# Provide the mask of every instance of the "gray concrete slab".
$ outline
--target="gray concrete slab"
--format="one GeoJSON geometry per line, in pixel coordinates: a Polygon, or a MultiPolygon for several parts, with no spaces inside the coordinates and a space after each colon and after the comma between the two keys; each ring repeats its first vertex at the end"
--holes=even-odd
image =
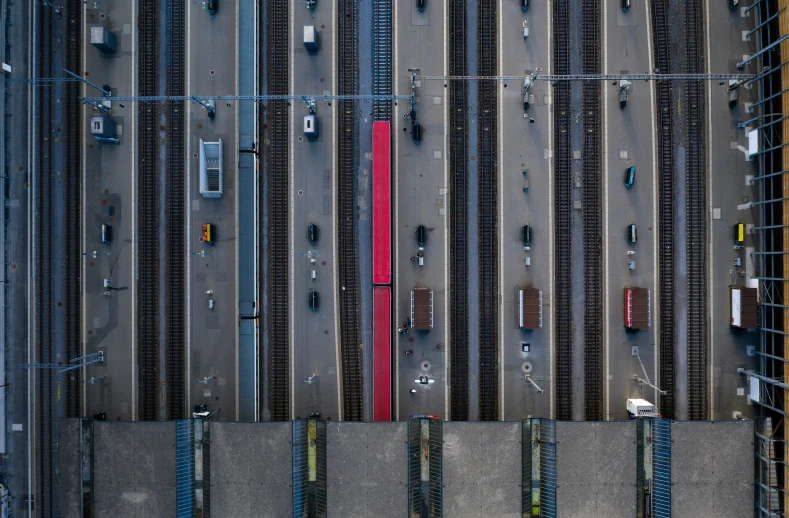
{"type": "MultiPolygon", "coordinates": [[[[259,414],[258,361],[259,320],[250,319],[260,313],[259,292],[258,224],[259,165],[258,156],[247,152],[238,156],[238,186],[237,193],[238,243],[236,252],[238,259],[238,300],[239,312],[238,349],[238,420],[244,422],[253,422],[259,414]]],[[[237,18],[238,28],[237,36],[238,58],[238,92],[240,96],[257,94],[258,67],[257,56],[260,41],[258,33],[258,4],[240,2],[238,6],[237,18]]],[[[257,146],[258,116],[257,103],[253,101],[239,101],[236,105],[236,115],[238,122],[239,150],[247,148],[254,142],[257,146]]]]}
{"type": "MultiPolygon", "coordinates": [[[[294,102],[291,106],[291,298],[292,404],[295,418],[305,417],[314,412],[321,412],[324,418],[336,420],[340,415],[339,340],[337,305],[340,288],[337,284],[336,179],[336,111],[339,103],[320,103],[316,108],[319,133],[317,140],[310,141],[303,133],[303,116],[310,112],[304,102],[294,102]],[[309,309],[307,297],[310,289],[316,289],[320,298],[320,308],[314,312],[309,309]],[[311,245],[307,237],[308,225],[313,222],[321,229],[317,245],[311,245]],[[317,383],[303,383],[312,374],[317,374],[317,383]],[[311,279],[311,270],[316,270],[316,279],[311,279]]],[[[290,90],[293,95],[328,94],[336,91],[336,75],[333,46],[335,42],[337,7],[334,3],[319,4],[312,19],[305,5],[292,2],[291,9],[294,29],[291,34],[291,73],[290,90]],[[309,54],[303,44],[303,29],[304,25],[314,25],[319,35],[319,51],[309,54]]]]}
{"type": "Polygon", "coordinates": [[[636,514],[636,421],[614,423],[606,422],[556,422],[557,458],[556,482],[557,488],[557,515],[565,516],[604,517],[630,517],[636,514]]]}
{"type": "MultiPolygon", "coordinates": [[[[238,419],[237,375],[238,337],[237,242],[239,233],[236,206],[238,187],[238,158],[236,106],[217,102],[215,118],[210,119],[206,108],[192,103],[187,113],[187,228],[186,243],[188,256],[186,299],[188,305],[187,336],[189,369],[187,411],[190,416],[193,405],[200,401],[208,402],[210,410],[221,408],[218,421],[234,421],[238,419]],[[202,198],[199,193],[199,139],[211,143],[223,139],[224,196],[220,199],[202,198]],[[213,245],[199,242],[203,223],[213,223],[216,239],[213,245]],[[209,376],[217,376],[207,384],[195,383],[209,376]],[[214,309],[209,308],[209,298],[215,301],[214,309]]],[[[236,95],[237,91],[236,43],[237,15],[235,9],[219,9],[213,18],[198,4],[187,4],[188,17],[187,40],[192,44],[187,50],[189,79],[186,88],[190,94],[236,95]]]]}
{"type": "Polygon", "coordinates": [[[407,480],[407,422],[393,423],[327,423],[327,501],[330,514],[344,516],[402,516],[408,507],[407,480]]]}
{"type": "MultiPolygon", "coordinates": [[[[137,135],[136,116],[138,107],[134,102],[112,104],[112,117],[116,122],[121,144],[100,144],[90,135],[89,118],[98,112],[87,105],[83,106],[83,160],[82,239],[85,253],[82,270],[83,324],[83,342],[86,353],[105,350],[104,365],[90,365],[85,370],[86,379],[104,376],[108,378],[94,384],[85,384],[81,387],[85,416],[105,411],[109,420],[132,420],[136,418],[136,331],[137,289],[136,276],[137,260],[136,207],[137,135]],[[101,224],[112,225],[112,241],[108,244],[101,243],[101,224]],[[112,289],[104,288],[104,279],[109,279],[112,289]]],[[[109,84],[116,95],[136,95],[138,75],[133,54],[137,38],[136,23],[137,3],[111,0],[100,4],[101,9],[111,14],[109,20],[92,6],[87,7],[83,36],[89,38],[89,26],[104,26],[116,35],[118,48],[115,56],[106,56],[90,44],[86,44],[84,55],[86,76],[98,84],[109,84]]]]}
{"type": "MultiPolygon", "coordinates": [[[[4,428],[8,429],[4,453],[10,453],[10,458],[4,459],[4,478],[11,495],[10,504],[15,513],[23,509],[23,495],[28,492],[28,463],[31,452],[28,448],[28,438],[34,434],[27,410],[29,394],[34,390],[35,370],[10,368],[6,366],[27,363],[36,346],[31,340],[33,320],[30,316],[34,306],[31,256],[31,230],[28,226],[31,207],[31,161],[35,158],[28,153],[30,122],[29,110],[30,96],[36,88],[21,82],[11,83],[7,75],[3,80],[4,86],[3,115],[5,120],[3,178],[2,177],[5,214],[3,235],[3,268],[5,296],[5,320],[3,340],[6,374],[5,382],[10,384],[0,393],[6,400],[4,428]]],[[[31,77],[28,59],[31,52],[30,45],[29,8],[19,9],[3,9],[1,13],[7,62],[18,77],[31,77]]]]}
{"type": "MultiPolygon", "coordinates": [[[[604,338],[606,346],[606,418],[612,420],[627,419],[626,398],[642,398],[658,403],[655,391],[647,386],[640,386],[629,379],[635,374],[645,377],[633,350],[635,346],[651,380],[656,377],[656,355],[658,306],[657,277],[657,224],[656,143],[654,107],[654,83],[638,82],[629,87],[629,99],[625,108],[620,108],[618,99],[619,85],[607,80],[601,85],[605,112],[603,149],[604,183],[604,267],[606,280],[604,338]],[[652,326],[635,334],[627,333],[624,326],[624,290],[627,286],[650,289],[652,326]],[[632,165],[636,166],[636,179],[632,188],[626,189],[624,182],[625,169],[632,165]],[[627,238],[627,225],[632,222],[637,226],[637,243],[630,245],[627,238]],[[628,270],[628,260],[635,260],[636,270],[628,270]]],[[[632,7],[625,15],[618,1],[608,0],[603,11],[605,41],[603,70],[607,73],[642,73],[652,69],[651,39],[652,35],[648,21],[649,11],[641,5],[632,7]]]]}
{"type": "Polygon", "coordinates": [[[151,422],[123,423],[96,422],[94,432],[95,512],[97,516],[112,516],[117,518],[134,517],[154,518],[172,516],[176,507],[175,437],[175,422],[151,422]]]}
{"type": "Polygon", "coordinates": [[[212,422],[210,426],[211,448],[211,509],[223,516],[272,516],[287,517],[292,515],[291,475],[292,471],[291,423],[230,423],[212,422]]]}
{"type": "Polygon", "coordinates": [[[521,442],[522,422],[482,423],[446,422],[443,426],[443,485],[443,510],[446,517],[481,517],[488,516],[515,517],[521,515],[521,469],[522,461],[521,442]]]}
{"type": "Polygon", "coordinates": [[[81,492],[81,475],[80,468],[81,462],[80,455],[81,451],[80,438],[80,419],[60,419],[58,423],[59,439],[58,457],[60,478],[59,488],[60,506],[60,512],[62,516],[80,516],[82,503],[81,492]]]}
{"type": "MultiPolygon", "coordinates": [[[[551,418],[551,402],[554,392],[552,365],[553,331],[553,259],[554,255],[552,131],[551,126],[551,89],[547,82],[537,81],[530,90],[531,101],[528,112],[523,110],[523,81],[511,81],[499,85],[500,191],[500,304],[502,374],[501,378],[502,414],[504,420],[519,420],[531,417],[551,418]],[[521,330],[518,325],[517,287],[536,287],[542,291],[543,311],[543,328],[531,331],[521,330]],[[529,223],[532,230],[532,243],[529,250],[523,250],[522,226],[529,223]],[[541,394],[527,381],[525,368],[545,392],[541,394]],[[525,193],[524,169],[528,169],[529,191],[525,193]],[[530,352],[523,352],[522,342],[530,343],[530,352]],[[525,266],[525,258],[530,258],[530,266],[525,266]]],[[[534,1],[526,14],[517,2],[501,2],[500,71],[502,75],[522,75],[541,65],[546,72],[552,51],[548,28],[552,20],[548,3],[534,1]],[[528,41],[523,38],[522,21],[527,18],[530,30],[528,41]]]]}
{"type": "MultiPolygon", "coordinates": [[[[359,120],[359,147],[357,183],[358,224],[358,251],[361,301],[373,301],[372,268],[372,136],[373,121],[371,101],[360,101],[358,105],[362,116],[359,120]]],[[[358,5],[359,19],[359,33],[362,37],[358,50],[359,95],[373,95],[372,66],[375,41],[373,37],[373,4],[361,1],[358,5]],[[369,37],[369,42],[364,45],[365,37],[369,37]]],[[[365,419],[372,420],[373,412],[373,354],[363,354],[364,410],[365,419]]],[[[362,304],[360,313],[362,344],[373,344],[373,317],[372,304],[362,304]]]]}
{"type": "MultiPolygon", "coordinates": [[[[419,81],[416,90],[416,113],[423,130],[421,144],[415,145],[411,136],[411,121],[402,117],[409,112],[409,104],[401,102],[396,108],[393,116],[394,218],[394,328],[406,321],[410,312],[410,292],[415,286],[433,289],[433,306],[434,328],[430,331],[398,334],[395,338],[395,381],[396,419],[407,419],[409,415],[428,414],[445,416],[447,410],[446,377],[448,336],[446,299],[448,295],[446,277],[447,243],[446,148],[446,89],[441,81],[419,81]],[[418,247],[414,233],[420,224],[425,226],[427,233],[423,267],[409,259],[417,255],[418,247]],[[416,385],[415,380],[424,373],[436,382],[429,385],[416,385]],[[404,352],[413,348],[414,354],[405,357],[404,352]],[[410,394],[411,387],[418,389],[416,394],[410,394]]],[[[443,2],[429,2],[423,13],[418,13],[415,2],[395,2],[394,31],[394,91],[400,94],[410,92],[411,78],[410,68],[419,69],[422,75],[444,75],[444,36],[446,15],[443,2]]]]}
{"type": "Polygon", "coordinates": [[[672,451],[671,479],[672,485],[672,516],[697,516],[740,517],[752,515],[754,498],[753,473],[753,421],[748,421],[713,422],[673,422],[671,427],[672,451]]]}
{"type": "MultiPolygon", "coordinates": [[[[757,161],[749,161],[739,146],[747,147],[747,129],[737,129],[737,123],[752,118],[755,114],[746,111],[746,104],[758,101],[757,89],[740,88],[740,99],[736,108],[729,108],[726,86],[711,81],[706,87],[707,107],[710,137],[707,147],[708,175],[712,211],[709,229],[710,250],[709,307],[709,335],[711,368],[711,419],[733,419],[736,411],[750,417],[758,413],[749,403],[745,378],[736,373],[736,368],[756,369],[758,364],[756,357],[747,355],[747,347],[760,345],[756,331],[734,333],[730,330],[728,285],[735,284],[742,285],[760,272],[755,270],[747,249],[752,247],[761,248],[757,234],[746,234],[745,249],[735,250],[732,235],[733,225],[738,222],[749,224],[760,222],[756,209],[738,210],[737,206],[760,198],[758,192],[760,185],[748,186],[747,175],[758,175],[757,161]],[[744,276],[739,275],[733,265],[734,257],[741,257],[744,276]],[[715,209],[720,209],[720,218],[716,219],[715,209]]],[[[745,54],[753,54],[758,48],[757,33],[751,36],[750,41],[742,41],[742,32],[752,29],[756,22],[755,9],[746,18],[708,1],[711,42],[706,59],[712,72],[736,72],[735,64],[745,54]]],[[[755,73],[756,68],[752,65],[743,72],[755,73]]]]}

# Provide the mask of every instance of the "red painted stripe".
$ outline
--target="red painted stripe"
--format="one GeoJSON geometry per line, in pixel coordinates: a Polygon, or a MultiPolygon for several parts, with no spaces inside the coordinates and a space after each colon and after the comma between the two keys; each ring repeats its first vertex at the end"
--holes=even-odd
{"type": "Polygon", "coordinates": [[[391,388],[392,366],[391,343],[392,332],[391,321],[391,287],[375,287],[373,295],[374,328],[373,326],[374,356],[373,378],[374,390],[374,396],[373,421],[390,421],[392,417],[392,397],[391,388]]]}
{"type": "Polygon", "coordinates": [[[391,141],[390,124],[386,122],[373,122],[373,205],[372,209],[373,239],[373,284],[388,285],[392,282],[392,256],[391,185],[391,141]]]}

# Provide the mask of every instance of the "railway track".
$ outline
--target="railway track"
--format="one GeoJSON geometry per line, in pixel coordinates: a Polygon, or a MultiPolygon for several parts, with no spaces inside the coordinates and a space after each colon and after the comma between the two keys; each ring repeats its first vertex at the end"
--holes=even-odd
{"type": "MultiPolygon", "coordinates": [[[[478,125],[479,129],[478,156],[479,213],[478,222],[479,248],[479,291],[480,295],[479,348],[479,421],[498,420],[499,399],[498,394],[499,379],[498,328],[499,285],[498,280],[498,184],[497,143],[498,139],[497,108],[497,82],[492,80],[480,80],[478,94],[478,125]]],[[[478,71],[481,76],[497,76],[497,0],[478,0],[478,71]]]]}
{"type": "MultiPolygon", "coordinates": [[[[167,419],[180,419],[185,417],[184,363],[185,359],[185,328],[183,316],[185,311],[185,274],[184,270],[185,256],[185,219],[184,156],[185,152],[184,121],[185,105],[170,102],[167,108],[166,202],[167,242],[165,274],[166,278],[165,298],[167,306],[166,314],[167,322],[165,329],[166,357],[165,369],[167,392],[167,419]]],[[[168,36],[169,66],[167,72],[167,95],[182,96],[185,91],[185,2],[177,0],[168,0],[169,14],[168,36]]]]}
{"type": "MultiPolygon", "coordinates": [[[[260,210],[260,226],[268,231],[260,234],[259,257],[267,257],[267,264],[262,261],[260,301],[266,303],[267,313],[263,326],[268,340],[267,355],[260,354],[260,372],[267,372],[267,392],[260,395],[262,404],[266,396],[270,420],[290,421],[289,330],[289,189],[289,107],[286,101],[273,101],[266,104],[258,104],[261,133],[259,141],[263,144],[263,166],[266,182],[260,182],[259,200],[266,200],[268,217],[260,210]]],[[[260,18],[268,21],[266,51],[260,53],[261,71],[265,65],[267,73],[267,83],[262,86],[261,91],[273,95],[288,95],[289,25],[289,5],[287,0],[272,0],[261,4],[261,9],[267,10],[260,18]]]]}
{"type": "MultiPolygon", "coordinates": [[[[63,137],[66,155],[66,216],[64,222],[81,221],[81,140],[79,136],[82,134],[81,104],[78,100],[80,88],[77,83],[66,83],[63,102],[65,118],[65,133],[63,137]]],[[[82,240],[81,229],[79,225],[64,224],[66,250],[65,255],[66,291],[69,302],[64,304],[65,344],[66,355],[69,359],[81,356],[81,280],[82,240]]],[[[69,0],[67,7],[69,15],[66,30],[67,45],[66,64],[68,70],[79,70],[81,65],[82,21],[81,15],[83,4],[80,0],[69,0]]],[[[64,381],[65,406],[64,415],[70,417],[79,417],[81,412],[79,382],[80,369],[67,372],[64,381]]]]}
{"type": "MultiPolygon", "coordinates": [[[[666,418],[674,418],[676,405],[675,396],[675,387],[674,354],[675,350],[674,317],[674,196],[672,129],[673,112],[671,98],[671,84],[665,80],[656,83],[656,105],[659,119],[657,131],[658,139],[657,143],[659,160],[658,165],[659,207],[659,264],[660,322],[658,351],[659,359],[659,386],[668,393],[660,397],[660,411],[666,418]]],[[[666,6],[663,2],[650,2],[654,45],[653,49],[655,66],[662,73],[672,72],[669,51],[668,30],[666,6]]]]}
{"type": "MultiPolygon", "coordinates": [[[[584,351],[584,407],[586,420],[604,420],[603,389],[603,372],[602,315],[602,216],[601,134],[600,112],[601,84],[597,81],[585,81],[582,86],[583,92],[583,194],[584,220],[583,224],[584,268],[584,296],[585,300],[584,327],[585,346],[584,351]]],[[[584,74],[601,74],[600,41],[601,29],[600,0],[584,0],[582,4],[582,42],[582,65],[584,74]]]]}
{"type": "MultiPolygon", "coordinates": [[[[392,0],[374,0],[373,11],[373,37],[374,41],[373,72],[373,95],[392,95],[392,0]]],[[[392,103],[388,100],[373,100],[373,116],[376,121],[390,121],[392,114],[392,103]]]]}
{"type": "MultiPolygon", "coordinates": [[[[37,157],[35,238],[36,300],[35,333],[36,361],[40,363],[55,363],[81,356],[81,226],[68,223],[81,220],[81,107],[78,99],[79,85],[72,83],[37,89],[38,108],[35,114],[39,133],[36,137],[37,157]],[[64,242],[62,247],[51,245],[64,242]]],[[[36,391],[35,407],[36,417],[35,435],[36,453],[36,510],[43,516],[59,515],[59,475],[57,467],[58,417],[79,417],[80,413],[79,369],[62,374],[53,369],[35,369],[36,391]]],[[[37,25],[39,48],[36,74],[40,77],[53,77],[63,66],[72,70],[81,68],[81,41],[82,1],[68,0],[61,15],[51,9],[39,7],[37,25]]]]}
{"type": "MultiPolygon", "coordinates": [[[[464,421],[469,419],[469,389],[468,385],[469,365],[468,318],[467,296],[468,288],[468,200],[467,105],[467,81],[449,81],[449,188],[449,226],[450,310],[450,381],[451,419],[464,421]]],[[[448,69],[451,76],[465,76],[467,69],[466,38],[466,4],[464,0],[452,0],[448,3],[449,39],[448,69]]]]}
{"type": "MultiPolygon", "coordinates": [[[[36,242],[37,254],[35,260],[37,287],[35,334],[36,332],[36,358],[38,362],[49,363],[54,362],[55,334],[53,303],[55,289],[53,271],[53,226],[56,222],[53,210],[53,163],[55,148],[51,137],[54,120],[54,96],[51,88],[41,88],[37,90],[39,109],[37,114],[39,135],[37,139],[38,151],[38,173],[41,180],[36,182],[37,192],[38,218],[36,222],[36,242]]],[[[38,369],[33,372],[37,381],[35,438],[38,461],[36,467],[37,510],[44,515],[51,515],[55,512],[57,483],[52,451],[56,440],[53,427],[57,418],[53,390],[57,374],[51,369],[38,369]]],[[[39,11],[38,25],[39,37],[39,66],[37,71],[38,77],[52,77],[55,57],[52,43],[57,37],[58,23],[52,10],[41,7],[39,11]]]]}
{"type": "MultiPolygon", "coordinates": [[[[706,265],[707,252],[706,217],[706,177],[704,151],[704,86],[702,82],[685,81],[682,92],[685,115],[683,122],[686,135],[686,187],[687,191],[686,208],[688,226],[686,237],[688,306],[687,337],[688,419],[707,420],[708,409],[707,378],[707,322],[706,299],[707,290],[706,265]]],[[[684,4],[686,64],[688,73],[704,73],[703,54],[702,4],[700,0],[686,0],[684,4]]]]}
{"type": "MultiPolygon", "coordinates": [[[[159,362],[159,323],[160,299],[159,295],[160,219],[159,209],[160,187],[158,161],[159,132],[158,123],[159,105],[138,102],[139,130],[139,224],[138,332],[139,348],[138,356],[140,381],[139,406],[139,419],[144,420],[157,420],[158,414],[159,362]]],[[[158,2],[140,2],[139,35],[139,81],[140,95],[158,95],[159,43],[158,19],[159,15],[158,2]]]]}
{"type": "MultiPolygon", "coordinates": [[[[555,418],[559,420],[572,420],[572,388],[573,384],[572,367],[572,328],[573,324],[572,307],[572,223],[571,219],[572,197],[572,181],[570,132],[572,115],[570,109],[570,84],[566,82],[558,82],[554,87],[554,131],[555,153],[554,159],[555,177],[554,201],[555,205],[555,296],[556,300],[555,319],[555,343],[556,409],[555,418]]],[[[569,12],[571,0],[553,0],[553,10],[554,38],[553,42],[554,74],[570,74],[570,35],[569,12]]]]}
{"type": "MultiPolygon", "coordinates": [[[[343,419],[350,421],[363,421],[363,383],[360,317],[360,279],[358,265],[357,207],[358,133],[358,101],[340,101],[338,107],[338,172],[337,176],[339,276],[339,284],[342,288],[339,293],[343,395],[343,419]]],[[[340,95],[350,95],[358,93],[358,8],[356,0],[340,0],[338,7],[338,89],[340,95]]]]}

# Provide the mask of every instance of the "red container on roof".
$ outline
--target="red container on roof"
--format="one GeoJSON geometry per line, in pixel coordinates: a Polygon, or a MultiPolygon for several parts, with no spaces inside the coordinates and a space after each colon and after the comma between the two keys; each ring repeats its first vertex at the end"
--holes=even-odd
{"type": "Polygon", "coordinates": [[[392,233],[391,210],[391,137],[389,122],[374,122],[373,127],[373,199],[372,203],[373,245],[373,284],[380,285],[391,285],[392,273],[392,233]]]}
{"type": "Polygon", "coordinates": [[[373,294],[373,304],[374,320],[373,325],[374,359],[373,376],[374,394],[373,421],[390,421],[392,416],[392,399],[391,386],[392,366],[391,343],[392,332],[391,295],[391,288],[375,286],[373,294]]]}

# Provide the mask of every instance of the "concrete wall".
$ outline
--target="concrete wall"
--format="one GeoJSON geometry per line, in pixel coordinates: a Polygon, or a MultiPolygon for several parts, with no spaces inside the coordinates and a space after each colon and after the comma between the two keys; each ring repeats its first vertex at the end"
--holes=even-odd
{"type": "Polygon", "coordinates": [[[403,517],[407,510],[407,422],[381,423],[346,423],[328,422],[327,427],[327,500],[331,515],[348,516],[403,517]]]}
{"type": "Polygon", "coordinates": [[[175,422],[95,422],[94,437],[95,446],[94,450],[95,504],[96,516],[106,516],[114,518],[139,517],[153,518],[173,516],[176,508],[175,476],[175,422]]]}
{"type": "Polygon", "coordinates": [[[592,518],[630,518],[636,515],[636,476],[637,472],[636,441],[636,422],[556,422],[557,458],[557,516],[580,516],[592,518]]]}
{"type": "Polygon", "coordinates": [[[754,430],[752,421],[728,421],[724,422],[672,422],[672,516],[713,516],[717,518],[753,516],[754,504],[754,430]]]}
{"type": "Polygon", "coordinates": [[[445,517],[519,517],[521,513],[521,434],[522,422],[486,423],[445,422],[443,426],[443,485],[443,509],[445,517]]]}
{"type": "Polygon", "coordinates": [[[80,462],[80,421],[76,419],[59,419],[59,451],[60,493],[59,491],[61,515],[67,517],[81,515],[81,485],[80,462]]]}
{"type": "Polygon", "coordinates": [[[285,518],[292,515],[292,466],[291,423],[232,423],[212,422],[210,426],[211,508],[222,512],[217,513],[222,516],[276,516],[285,518]]]}
{"type": "MultiPolygon", "coordinates": [[[[672,511],[674,516],[744,517],[753,513],[753,422],[672,422],[672,511]]],[[[171,422],[96,422],[94,439],[95,515],[115,518],[172,516],[175,511],[175,424],[171,422]]],[[[211,448],[211,509],[215,516],[292,516],[292,423],[210,423],[211,448]]],[[[636,516],[636,421],[620,422],[557,422],[557,512],[560,517],[572,516],[616,518],[636,516]]],[[[407,423],[346,423],[328,422],[327,427],[327,495],[330,514],[344,516],[403,516],[407,509],[407,423]]],[[[514,517],[521,515],[521,422],[476,423],[446,422],[443,426],[443,507],[445,517],[514,517]]],[[[79,420],[62,420],[60,430],[61,505],[65,516],[79,515],[79,420]]]]}

